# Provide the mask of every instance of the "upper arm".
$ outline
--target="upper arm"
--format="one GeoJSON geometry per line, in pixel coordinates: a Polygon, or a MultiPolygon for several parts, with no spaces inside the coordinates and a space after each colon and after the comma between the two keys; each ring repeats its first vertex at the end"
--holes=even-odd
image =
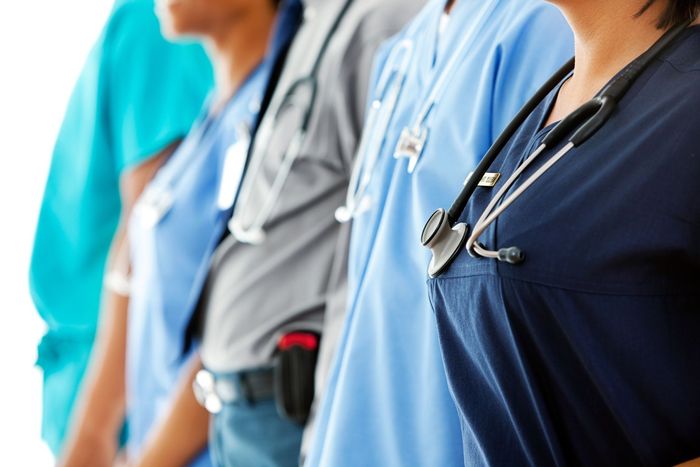
{"type": "Polygon", "coordinates": [[[108,110],[107,121],[116,171],[120,173],[137,165],[160,152],[187,133],[200,110],[204,99],[211,86],[211,70],[209,62],[199,46],[172,44],[162,37],[158,21],[150,2],[124,2],[113,15],[105,35],[105,81],[108,110]]]}
{"type": "Polygon", "coordinates": [[[148,157],[145,161],[122,172],[120,178],[120,191],[123,208],[123,217],[127,219],[131,210],[146,186],[158,170],[167,160],[177,147],[180,141],[175,141],[160,151],[148,157]]]}

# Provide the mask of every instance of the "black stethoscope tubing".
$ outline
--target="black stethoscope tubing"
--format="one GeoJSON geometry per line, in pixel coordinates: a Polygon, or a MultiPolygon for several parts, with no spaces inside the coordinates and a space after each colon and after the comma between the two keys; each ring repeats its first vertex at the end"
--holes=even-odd
{"type": "MultiPolygon", "coordinates": [[[[433,251],[433,259],[429,268],[429,274],[432,278],[443,272],[456,257],[458,252],[464,245],[468,236],[468,228],[460,228],[458,221],[482,178],[487,172],[506,145],[536,108],[574,69],[575,59],[572,58],[546,82],[520,110],[486,153],[469,178],[447,212],[441,209],[436,210],[431,216],[423,230],[421,237],[422,244],[433,251]],[[440,242],[450,244],[446,247],[441,248],[440,242]]],[[[641,74],[689,25],[690,21],[672,27],[650,48],[627,66],[591,100],[585,103],[563,119],[546,135],[541,144],[542,149],[551,148],[563,141],[566,135],[572,134],[568,141],[571,148],[579,146],[597,132],[611,116],[618,103],[641,74]]],[[[525,256],[516,246],[499,250],[499,260],[515,264],[521,263],[525,256]]]]}

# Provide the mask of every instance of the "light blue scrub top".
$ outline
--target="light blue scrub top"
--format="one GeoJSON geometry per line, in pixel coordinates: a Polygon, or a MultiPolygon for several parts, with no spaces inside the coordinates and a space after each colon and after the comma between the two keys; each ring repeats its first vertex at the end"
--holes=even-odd
{"type": "MultiPolygon", "coordinates": [[[[411,25],[393,43],[409,38],[416,49],[389,127],[379,148],[380,154],[368,191],[372,208],[354,220],[349,261],[349,309],[335,364],[330,374],[327,395],[319,411],[317,432],[306,465],[336,467],[366,465],[399,466],[438,466],[463,465],[462,438],[456,408],[449,391],[425,283],[429,254],[419,243],[420,233],[429,215],[438,207],[449,207],[465,177],[528,97],[573,54],[572,37],[564,18],[554,7],[538,0],[486,0],[479,2],[457,1],[442,37],[437,34],[445,0],[431,1],[411,25]],[[413,174],[407,173],[407,160],[392,157],[403,128],[413,126],[427,93],[466,34],[473,37],[447,85],[445,93],[427,117],[428,140],[413,174]]],[[[378,77],[392,69],[388,46],[378,60],[378,77]]]]}
{"type": "MultiPolygon", "coordinates": [[[[199,290],[206,276],[206,265],[223,232],[228,218],[227,211],[220,209],[217,202],[225,157],[229,155],[245,160],[249,137],[247,133],[257,113],[268,76],[269,63],[265,62],[257,68],[222,110],[215,115],[202,118],[171,158],[148,186],[130,221],[129,238],[133,274],[129,309],[127,359],[127,399],[129,426],[128,449],[133,456],[140,451],[147,436],[167,407],[181,377],[181,372],[192,350],[183,356],[186,332],[199,290]],[[152,217],[156,212],[160,217],[152,217]]],[[[206,451],[191,465],[211,465],[206,451]]]]}
{"type": "Polygon", "coordinates": [[[119,185],[120,176],[187,134],[211,88],[212,74],[208,59],[200,46],[173,44],[162,37],[152,0],[117,0],[100,36],[89,55],[72,93],[54,149],[37,227],[30,269],[30,284],[32,299],[49,329],[39,348],[37,364],[44,370],[43,437],[56,454],[60,449],[75,398],[89,359],[99,314],[104,269],[108,253],[121,213],[119,185]]]}

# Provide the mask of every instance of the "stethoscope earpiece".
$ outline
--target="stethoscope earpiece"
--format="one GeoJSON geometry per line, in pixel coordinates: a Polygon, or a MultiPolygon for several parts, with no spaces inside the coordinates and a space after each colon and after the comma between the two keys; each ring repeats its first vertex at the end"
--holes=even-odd
{"type": "Polygon", "coordinates": [[[459,223],[451,228],[446,211],[443,209],[438,209],[430,217],[425,226],[421,235],[421,243],[431,250],[432,256],[428,269],[428,273],[431,278],[437,277],[446,269],[459,252],[464,245],[467,239],[469,231],[469,226],[463,223],[459,223]]]}

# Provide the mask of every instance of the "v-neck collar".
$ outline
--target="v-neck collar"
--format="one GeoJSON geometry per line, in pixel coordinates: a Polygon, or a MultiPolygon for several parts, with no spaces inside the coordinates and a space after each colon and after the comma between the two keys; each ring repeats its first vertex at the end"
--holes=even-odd
{"type": "Polygon", "coordinates": [[[441,16],[443,13],[446,0],[435,0],[427,7],[431,10],[427,15],[428,20],[424,32],[419,34],[426,39],[419,43],[417,56],[420,60],[420,68],[427,73],[434,72],[437,64],[439,26],[441,16]]]}
{"type": "MultiPolygon", "coordinates": [[[[473,30],[478,34],[493,15],[494,5],[499,0],[457,0],[450,14],[449,24],[440,38],[438,37],[441,18],[445,11],[446,0],[434,0],[427,6],[425,27],[417,36],[415,67],[417,74],[416,79],[422,90],[420,98],[416,100],[418,106],[415,111],[420,112],[441,74],[447,72],[446,68],[454,54],[465,52],[457,50],[465,39],[464,35],[473,30]],[[479,24],[472,24],[480,17],[479,24]]],[[[471,40],[478,41],[478,37],[471,40]]]]}
{"type": "Polygon", "coordinates": [[[484,4],[494,0],[456,0],[449,14],[449,18],[447,26],[441,35],[440,26],[443,20],[447,0],[437,0],[435,6],[436,10],[432,16],[429,26],[428,36],[430,43],[429,56],[429,64],[431,71],[436,72],[442,68],[451,48],[457,47],[460,42],[460,36],[465,33],[459,25],[455,26],[463,15],[470,14],[469,9],[473,15],[478,9],[488,7],[484,4]]]}

